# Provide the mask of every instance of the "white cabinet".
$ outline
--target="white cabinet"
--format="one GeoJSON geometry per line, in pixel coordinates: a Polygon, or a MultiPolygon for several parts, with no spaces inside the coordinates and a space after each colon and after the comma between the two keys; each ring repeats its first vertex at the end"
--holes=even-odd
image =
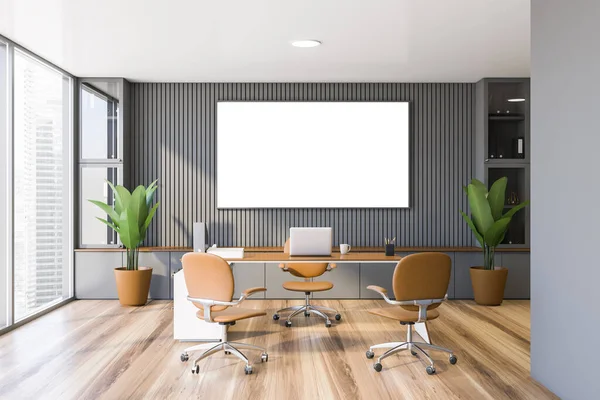
{"type": "Polygon", "coordinates": [[[174,281],[174,339],[184,341],[216,341],[221,339],[222,327],[216,323],[208,323],[203,320],[196,317],[198,309],[193,303],[187,300],[187,291],[182,270],[175,273],[173,277],[174,281]]]}

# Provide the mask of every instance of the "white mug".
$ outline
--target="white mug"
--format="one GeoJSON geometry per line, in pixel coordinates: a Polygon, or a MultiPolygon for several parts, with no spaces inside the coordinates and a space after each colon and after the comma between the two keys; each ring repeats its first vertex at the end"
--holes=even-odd
{"type": "Polygon", "coordinates": [[[343,254],[348,254],[350,252],[351,248],[352,247],[348,244],[340,244],[340,252],[343,256],[343,254]]]}

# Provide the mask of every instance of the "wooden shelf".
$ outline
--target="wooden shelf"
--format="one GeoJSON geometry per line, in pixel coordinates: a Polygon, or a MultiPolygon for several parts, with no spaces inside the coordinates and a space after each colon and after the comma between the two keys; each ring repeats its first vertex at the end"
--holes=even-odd
{"type": "MultiPolygon", "coordinates": [[[[479,252],[483,250],[479,247],[396,247],[395,252],[400,253],[425,252],[479,252]]],[[[190,247],[141,247],[139,252],[190,252],[194,250],[190,247]]],[[[245,253],[279,253],[283,252],[283,247],[244,247],[245,253]]],[[[75,249],[75,252],[124,252],[125,248],[83,248],[81,249],[75,249]]],[[[384,253],[383,247],[353,247],[351,253],[384,253]]],[[[497,251],[516,252],[529,252],[530,248],[505,248],[501,249],[497,249],[497,251]]],[[[333,253],[339,253],[339,247],[333,249],[333,253]]]]}

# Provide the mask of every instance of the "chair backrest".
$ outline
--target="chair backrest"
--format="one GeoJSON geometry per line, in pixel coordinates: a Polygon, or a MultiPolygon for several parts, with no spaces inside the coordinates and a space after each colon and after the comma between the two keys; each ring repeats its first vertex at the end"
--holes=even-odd
{"type": "MultiPolygon", "coordinates": [[[[393,289],[396,300],[414,300],[441,299],[446,295],[450,279],[451,269],[451,260],[449,256],[443,253],[431,252],[424,252],[410,255],[402,258],[396,267],[393,276],[393,289]]],[[[401,306],[407,310],[418,311],[418,306],[401,306]]],[[[432,309],[438,307],[440,303],[429,305],[428,309],[432,309]]]]}
{"type": "MultiPolygon", "coordinates": [[[[288,263],[287,266],[288,272],[295,276],[308,279],[308,278],[317,277],[323,274],[327,271],[328,263],[288,263]]],[[[285,243],[284,248],[284,253],[289,255],[290,243],[290,239],[288,238],[285,243]]]]}
{"type": "Polygon", "coordinates": [[[286,264],[288,272],[297,277],[306,278],[306,279],[310,278],[317,277],[323,274],[327,271],[328,263],[290,263],[286,264]]]}
{"type": "MultiPolygon", "coordinates": [[[[183,271],[187,290],[190,297],[200,298],[228,302],[232,301],[234,289],[234,278],[229,264],[223,259],[215,255],[206,253],[195,252],[193,253],[187,253],[182,257],[183,271]]],[[[218,311],[227,308],[226,306],[212,306],[211,311],[218,311]]],[[[200,304],[194,303],[198,309],[204,309],[200,304]]]]}

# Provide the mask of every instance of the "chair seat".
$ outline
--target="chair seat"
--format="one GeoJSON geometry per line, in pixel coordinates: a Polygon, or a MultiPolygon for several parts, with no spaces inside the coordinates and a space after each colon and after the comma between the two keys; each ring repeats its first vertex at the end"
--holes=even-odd
{"type": "MultiPolygon", "coordinates": [[[[380,308],[368,310],[369,313],[380,316],[403,322],[417,322],[419,314],[417,311],[412,311],[406,310],[399,306],[390,307],[380,308]]],[[[437,309],[427,310],[427,320],[431,320],[435,319],[439,317],[439,313],[437,309]]]]}
{"type": "Polygon", "coordinates": [[[302,281],[288,281],[283,283],[283,288],[290,291],[305,292],[316,292],[325,291],[329,290],[333,288],[333,284],[331,282],[323,281],[310,282],[302,281]]]}
{"type": "MultiPolygon", "coordinates": [[[[265,316],[267,312],[259,310],[243,308],[235,307],[230,307],[223,310],[211,312],[212,319],[214,322],[221,323],[227,323],[259,316],[265,316]]],[[[204,319],[204,310],[199,310],[196,314],[199,319],[204,319]]]]}

